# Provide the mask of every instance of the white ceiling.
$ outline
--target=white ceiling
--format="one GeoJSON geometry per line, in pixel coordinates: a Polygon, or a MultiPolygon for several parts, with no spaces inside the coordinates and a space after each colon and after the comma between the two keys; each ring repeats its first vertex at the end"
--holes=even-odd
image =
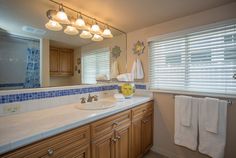
{"type": "MultiPolygon", "coordinates": [[[[235,2],[235,0],[66,0],[68,1],[57,0],[58,2],[62,2],[67,5],[75,9],[85,13],[99,20],[103,21],[112,25],[126,32],[132,31],[149,26],[166,21],[180,17],[186,16],[191,14],[209,9],[232,2],[235,2]]],[[[0,27],[8,31],[22,34],[22,26],[26,25],[31,26],[45,30],[47,32],[44,37],[61,42],[69,43],[72,45],[77,45],[77,46],[89,43],[91,41],[82,39],[77,36],[75,37],[66,35],[62,32],[54,32],[46,30],[44,26],[48,20],[46,16],[46,11],[49,9],[57,9],[58,7],[48,0],[0,0],[0,27]]]]}

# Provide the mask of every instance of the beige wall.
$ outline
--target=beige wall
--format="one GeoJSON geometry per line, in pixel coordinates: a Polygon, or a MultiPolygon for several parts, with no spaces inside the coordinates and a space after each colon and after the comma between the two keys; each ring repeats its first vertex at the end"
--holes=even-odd
{"type": "MultiPolygon", "coordinates": [[[[143,55],[140,56],[141,61],[142,61],[145,73],[145,79],[141,81],[148,82],[148,56],[147,41],[150,37],[154,37],[160,35],[192,28],[234,18],[236,18],[236,3],[232,3],[227,5],[216,8],[195,14],[193,15],[180,18],[174,20],[159,24],[129,33],[127,35],[127,61],[130,61],[127,63],[128,71],[130,72],[133,62],[136,57],[132,53],[133,44],[139,40],[144,42],[146,47],[143,55]]],[[[207,157],[197,152],[192,151],[180,146],[174,145],[174,101],[173,94],[154,93],[155,106],[154,133],[154,143],[153,150],[164,154],[170,157],[197,158],[204,158],[207,157]]],[[[232,158],[236,157],[236,150],[234,149],[236,146],[236,115],[235,117],[236,109],[236,102],[234,99],[234,105],[230,106],[228,112],[227,146],[226,149],[225,158],[232,158]]]]}

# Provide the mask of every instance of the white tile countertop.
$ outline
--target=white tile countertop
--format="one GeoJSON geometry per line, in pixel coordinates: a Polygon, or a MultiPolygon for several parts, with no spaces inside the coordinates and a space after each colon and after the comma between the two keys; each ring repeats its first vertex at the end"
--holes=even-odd
{"type": "Polygon", "coordinates": [[[7,116],[0,117],[0,154],[7,152],[37,141],[57,134],[86,124],[122,111],[129,109],[153,99],[149,96],[135,96],[130,99],[126,99],[122,102],[115,102],[115,106],[111,108],[102,110],[81,110],[76,108],[76,104],[65,105],[48,109],[41,110],[19,114],[7,116]]]}

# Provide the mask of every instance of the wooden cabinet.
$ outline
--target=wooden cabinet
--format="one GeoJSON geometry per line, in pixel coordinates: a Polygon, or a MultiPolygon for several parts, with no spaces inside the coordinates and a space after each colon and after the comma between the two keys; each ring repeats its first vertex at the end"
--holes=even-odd
{"type": "Polygon", "coordinates": [[[130,158],[131,154],[131,111],[129,110],[124,112],[123,112],[104,119],[103,119],[91,124],[92,146],[92,157],[95,158],[130,158]]]}
{"type": "Polygon", "coordinates": [[[90,158],[90,153],[92,158],[137,158],[142,157],[144,153],[148,151],[152,145],[153,123],[153,103],[149,102],[132,109],[124,111],[119,113],[78,128],[57,135],[43,140],[29,145],[8,153],[2,156],[1,158],[90,158]]]}
{"type": "Polygon", "coordinates": [[[133,109],[132,110],[132,158],[139,158],[143,156],[143,154],[147,152],[151,147],[153,143],[153,102],[149,102],[133,109]]]}
{"type": "Polygon", "coordinates": [[[50,47],[50,76],[72,76],[73,74],[73,69],[74,65],[73,62],[74,58],[73,51],[72,49],[58,48],[54,47],[50,47]]]}
{"type": "Polygon", "coordinates": [[[49,138],[35,143],[19,149],[15,150],[15,151],[5,155],[1,158],[49,158],[73,157],[90,158],[90,129],[88,125],[83,127],[82,127],[63,133],[49,138]]]}

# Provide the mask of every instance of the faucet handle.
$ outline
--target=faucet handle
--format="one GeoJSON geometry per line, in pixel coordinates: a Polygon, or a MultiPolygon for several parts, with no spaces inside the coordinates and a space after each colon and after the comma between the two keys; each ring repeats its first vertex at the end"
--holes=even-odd
{"type": "Polygon", "coordinates": [[[83,98],[80,98],[81,100],[82,105],[84,103],[86,103],[86,98],[85,97],[81,97],[83,98]]]}
{"type": "Polygon", "coordinates": [[[98,101],[98,96],[96,95],[92,96],[94,97],[94,101],[98,101]]]}

